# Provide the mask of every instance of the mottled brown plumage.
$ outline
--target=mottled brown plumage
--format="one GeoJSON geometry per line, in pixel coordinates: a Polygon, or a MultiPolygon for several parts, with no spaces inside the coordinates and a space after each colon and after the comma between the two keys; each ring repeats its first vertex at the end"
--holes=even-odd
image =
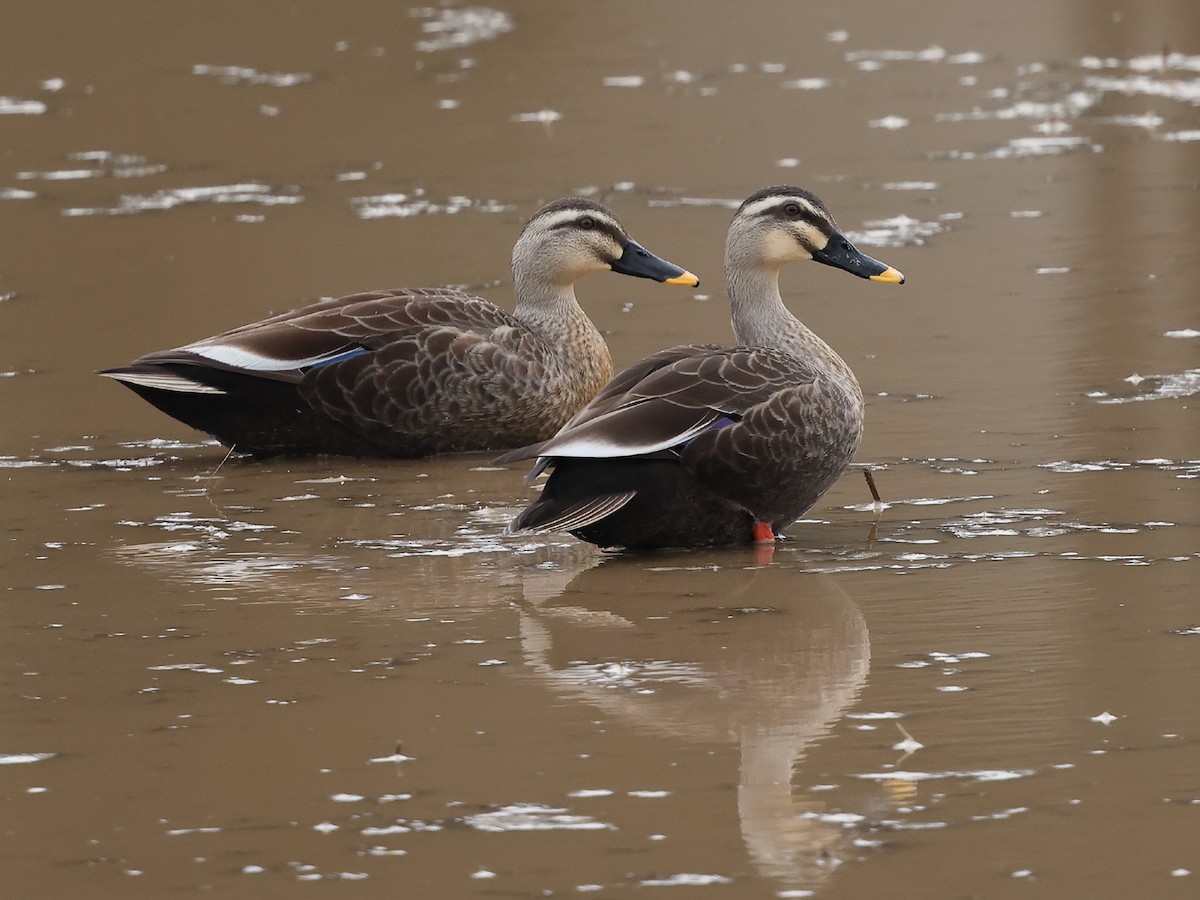
{"type": "Polygon", "coordinates": [[[613,373],[605,341],[575,300],[573,283],[590,272],[608,270],[674,283],[696,284],[696,277],[646,251],[626,234],[612,213],[594,202],[572,198],[547,205],[529,221],[514,247],[513,268],[518,305],[512,314],[482,298],[451,289],[408,289],[372,292],[323,301],[175,349],[147,354],[128,366],[100,373],[120,380],[168,414],[214,436],[236,450],[259,455],[310,453],[405,456],[511,447],[550,437],[613,373]]]}
{"type": "Polygon", "coordinates": [[[775,534],[799,518],[841,475],[859,445],[863,427],[863,395],[851,370],[827,344],[786,310],[778,290],[778,269],[794,259],[813,259],[880,282],[903,282],[900,273],[856,250],[842,234],[824,204],[811,193],[791,187],[770,187],[743,202],[729,230],[726,269],[734,329],[741,346],[691,345],[660,351],[620,373],[552,439],[502,455],[497,463],[540,457],[532,475],[554,468],[541,496],[513,521],[513,530],[565,530],[601,546],[696,546],[748,542],[759,532],[775,534]]]}

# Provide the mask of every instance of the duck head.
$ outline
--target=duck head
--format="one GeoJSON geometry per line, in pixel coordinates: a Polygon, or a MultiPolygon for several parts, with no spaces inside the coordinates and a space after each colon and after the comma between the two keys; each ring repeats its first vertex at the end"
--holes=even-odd
{"type": "Polygon", "coordinates": [[[566,198],[547,204],[531,217],[516,242],[513,253],[513,272],[518,280],[535,275],[558,286],[569,286],[588,274],[606,270],[665,283],[695,286],[700,282],[692,273],[655,255],[629,236],[616,216],[601,204],[582,198],[566,198]]]}
{"type": "Polygon", "coordinates": [[[726,248],[727,268],[730,262],[741,268],[756,267],[776,270],[791,262],[810,259],[873,281],[902,284],[905,276],[897,270],[857,249],[840,228],[824,203],[814,193],[791,186],[773,186],[758,191],[741,204],[730,227],[726,248]]]}

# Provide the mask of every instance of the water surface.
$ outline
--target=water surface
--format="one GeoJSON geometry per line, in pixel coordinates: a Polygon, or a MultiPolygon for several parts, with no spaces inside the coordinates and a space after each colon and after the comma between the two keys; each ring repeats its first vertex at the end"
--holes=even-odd
{"type": "Polygon", "coordinates": [[[154,897],[212,889],[242,896],[290,895],[310,880],[368,897],[643,895],[727,897],[1192,896],[1200,873],[1200,605],[1197,601],[1200,319],[1194,286],[1200,152],[1200,20],[1193,6],[924,5],[920,14],[868,0],[818,8],[768,1],[734,17],[723,4],[668,2],[630,11],[626,4],[407,7],[369,2],[350,10],[321,4],[42,4],[4,11],[0,38],[0,473],[4,486],[0,668],[0,858],[14,896],[154,897]],[[731,210],[758,187],[783,181],[815,189],[857,241],[910,278],[893,290],[800,264],[784,272],[785,299],[854,367],[869,400],[861,463],[871,464],[887,505],[877,512],[854,470],[775,549],[614,556],[562,536],[505,537],[502,525],[530,497],[517,471],[493,469],[483,455],[420,461],[240,461],[92,372],[318,298],[381,287],[463,284],[511,307],[510,251],[523,220],[544,201],[575,192],[604,199],[646,245],[700,274],[695,292],[597,275],[578,290],[621,365],[674,342],[730,339],[720,267],[731,210]]]}

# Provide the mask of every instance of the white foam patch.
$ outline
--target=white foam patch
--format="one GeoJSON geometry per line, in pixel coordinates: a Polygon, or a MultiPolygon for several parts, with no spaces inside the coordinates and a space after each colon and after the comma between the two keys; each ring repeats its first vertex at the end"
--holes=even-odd
{"type": "Polygon", "coordinates": [[[1200,369],[1194,369],[1179,373],[1150,376],[1146,378],[1139,378],[1139,382],[1153,380],[1153,390],[1148,393],[1141,393],[1126,397],[1110,397],[1096,401],[1103,404],[1121,404],[1155,400],[1184,398],[1200,393],[1200,369]]]}
{"type": "Polygon", "coordinates": [[[561,112],[545,108],[537,111],[517,114],[510,116],[510,121],[522,123],[535,123],[550,124],[561,120],[563,116],[561,112]]]}
{"type": "MultiPolygon", "coordinates": [[[[304,197],[295,193],[274,193],[270,186],[252,182],[238,184],[209,186],[187,187],[158,191],[150,195],[122,194],[116,207],[81,207],[64,209],[62,214],[71,217],[106,215],[126,215],[173,209],[178,206],[204,203],[225,204],[254,204],[262,206],[295,205],[303,202],[304,197]]],[[[86,170],[92,174],[87,177],[98,177],[105,173],[100,170],[86,170]]]]}
{"type": "Polygon", "coordinates": [[[820,90],[828,87],[832,84],[829,79],[821,77],[806,77],[783,82],[781,88],[792,90],[820,90]]]}
{"type": "Polygon", "coordinates": [[[606,76],[603,80],[603,85],[607,87],[616,87],[635,88],[643,86],[645,82],[645,77],[638,75],[630,76],[606,76]]]}
{"type": "Polygon", "coordinates": [[[920,246],[926,244],[926,238],[939,234],[946,229],[939,221],[925,221],[913,218],[903,213],[891,218],[866,221],[864,231],[847,231],[847,236],[857,245],[863,245],[881,247],[897,247],[909,245],[920,246]]]}
{"type": "Polygon", "coordinates": [[[0,754],[0,765],[28,764],[46,760],[52,758],[58,754],[53,753],[9,753],[5,754],[0,754]]]}
{"type": "Polygon", "coordinates": [[[313,75],[304,72],[283,73],[260,72],[252,68],[235,66],[196,64],[191,68],[194,75],[215,77],[220,83],[227,85],[268,85],[278,87],[289,87],[307,83],[313,80],[313,75]]]}
{"type": "Polygon", "coordinates": [[[412,11],[411,16],[430,19],[422,23],[421,30],[427,36],[414,44],[417,50],[424,53],[433,53],[449,50],[460,50],[478,43],[494,40],[514,29],[514,21],[508,13],[483,6],[468,6],[464,8],[435,9],[430,7],[419,7],[412,11]]]}
{"type": "Polygon", "coordinates": [[[30,100],[0,96],[0,115],[43,115],[47,110],[46,104],[37,100],[30,100]]]}
{"type": "Polygon", "coordinates": [[[1127,96],[1139,95],[1177,100],[1193,104],[1200,104],[1200,79],[1173,80],[1151,77],[1144,74],[1125,77],[1089,77],[1084,80],[1085,86],[1104,92],[1120,93],[1127,96]]]}
{"type": "Polygon", "coordinates": [[[679,873],[666,877],[647,879],[639,882],[639,886],[648,887],[699,886],[705,886],[717,884],[732,884],[732,879],[725,876],[714,874],[686,873],[679,873]]]}
{"type": "Polygon", "coordinates": [[[426,198],[423,191],[417,190],[411,195],[398,192],[351,198],[358,217],[365,219],[371,219],[391,217],[409,217],[419,215],[448,214],[453,215],[468,209],[486,213],[506,212],[510,207],[495,200],[480,200],[458,195],[448,197],[443,203],[426,198]]]}
{"type": "Polygon", "coordinates": [[[565,809],[548,807],[535,804],[515,804],[490,812],[468,816],[463,820],[478,831],[491,832],[567,830],[614,830],[615,826],[589,817],[569,814],[565,809]]]}
{"type": "Polygon", "coordinates": [[[854,776],[858,778],[877,781],[902,781],[913,782],[951,778],[958,779],[969,779],[982,782],[1013,780],[1028,777],[1034,774],[1034,770],[1027,769],[1023,770],[984,770],[927,772],[898,770],[889,772],[863,773],[854,776]]]}

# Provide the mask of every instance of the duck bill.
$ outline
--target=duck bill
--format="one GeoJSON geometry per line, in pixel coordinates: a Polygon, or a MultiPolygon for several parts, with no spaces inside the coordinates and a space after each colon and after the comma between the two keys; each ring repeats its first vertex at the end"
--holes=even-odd
{"type": "Polygon", "coordinates": [[[648,278],[662,283],[683,285],[695,287],[699,284],[698,278],[688,271],[655,255],[631,239],[627,239],[623,247],[622,256],[610,264],[613,272],[638,277],[648,278]]]}
{"type": "Polygon", "coordinates": [[[859,251],[845,236],[835,232],[830,238],[825,248],[812,254],[812,258],[820,263],[838,268],[857,276],[881,283],[904,284],[905,276],[896,269],[859,251]]]}

